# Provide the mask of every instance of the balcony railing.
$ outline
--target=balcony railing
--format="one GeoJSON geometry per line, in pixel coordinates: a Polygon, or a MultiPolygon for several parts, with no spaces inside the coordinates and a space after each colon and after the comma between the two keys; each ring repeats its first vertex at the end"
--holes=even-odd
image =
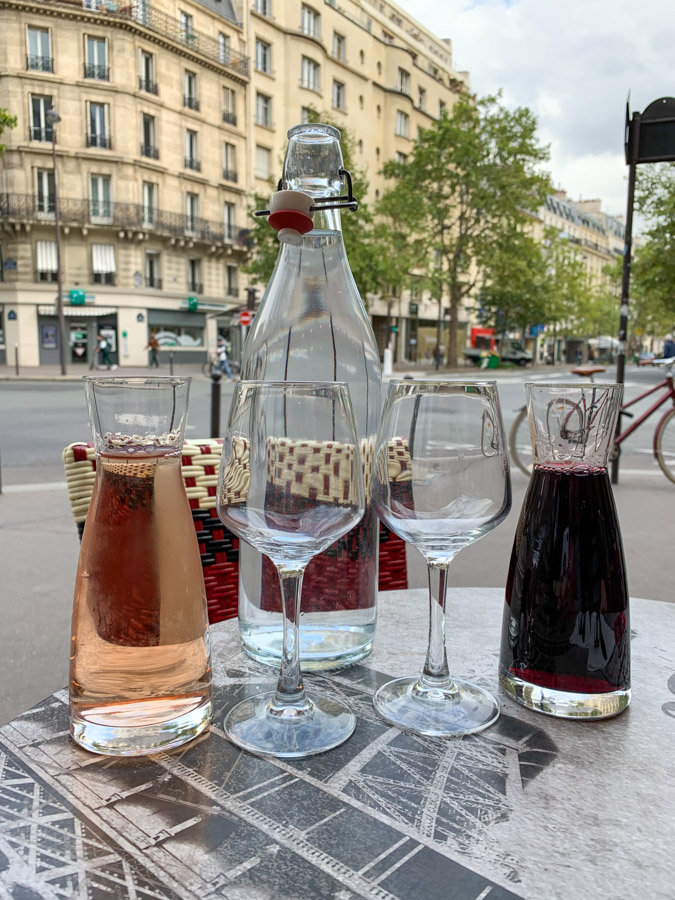
{"type": "Polygon", "coordinates": [[[26,55],[26,68],[29,70],[34,70],[53,73],[53,58],[46,56],[26,55]]]}
{"type": "Polygon", "coordinates": [[[49,126],[44,127],[38,126],[29,126],[29,140],[33,141],[48,142],[52,143],[53,135],[53,129],[49,126]]]}
{"type": "Polygon", "coordinates": [[[226,223],[224,227],[224,240],[227,242],[233,242],[238,232],[237,227],[233,224],[228,224],[226,223]]]}
{"type": "Polygon", "coordinates": [[[187,168],[199,172],[201,171],[201,165],[200,161],[194,158],[190,157],[185,157],[185,168],[187,168]]]}
{"type": "Polygon", "coordinates": [[[150,93],[156,95],[158,94],[158,90],[157,83],[149,79],[143,77],[139,77],[139,90],[150,93]]]}
{"type": "Polygon", "coordinates": [[[112,149],[112,143],[111,138],[104,135],[88,133],[86,135],[86,146],[91,148],[108,149],[112,149]]]}
{"type": "Polygon", "coordinates": [[[113,287],[116,283],[116,273],[93,273],[92,283],[96,284],[113,285],[113,287]]]}
{"type": "Polygon", "coordinates": [[[105,81],[109,81],[109,67],[93,64],[84,63],[84,79],[93,79],[105,81]]]}
{"type": "Polygon", "coordinates": [[[198,99],[192,96],[184,95],[184,106],[193,110],[198,111],[200,110],[200,104],[198,99]]]}
{"type": "Polygon", "coordinates": [[[145,280],[145,286],[148,288],[162,290],[162,282],[161,278],[146,275],[145,280]]]}
{"type": "Polygon", "coordinates": [[[224,168],[223,171],[223,179],[232,182],[236,183],[238,179],[237,172],[236,170],[224,168]]]}
{"type": "Polygon", "coordinates": [[[237,123],[237,117],[235,113],[227,111],[223,111],[222,116],[222,121],[227,124],[230,124],[236,127],[237,123]]]}
{"type": "Polygon", "coordinates": [[[230,286],[228,285],[226,289],[226,296],[233,298],[238,298],[239,294],[239,288],[236,286],[230,286]]]}
{"type": "Polygon", "coordinates": [[[187,289],[192,292],[198,294],[203,294],[203,285],[204,284],[192,281],[188,281],[187,289]]]}
{"type": "Polygon", "coordinates": [[[159,159],[159,148],[153,145],[145,143],[141,143],[140,148],[140,155],[146,157],[151,158],[157,160],[159,159]]]}
{"type": "MultiPolygon", "coordinates": [[[[61,197],[59,204],[62,226],[84,225],[143,230],[151,226],[155,234],[179,238],[189,236],[194,240],[210,244],[222,244],[226,238],[224,222],[206,220],[196,216],[156,209],[150,209],[142,204],[71,199],[61,197]]],[[[53,201],[30,194],[0,193],[0,221],[29,223],[55,219],[53,201]]],[[[239,243],[240,231],[233,227],[232,239],[239,243]]]]}

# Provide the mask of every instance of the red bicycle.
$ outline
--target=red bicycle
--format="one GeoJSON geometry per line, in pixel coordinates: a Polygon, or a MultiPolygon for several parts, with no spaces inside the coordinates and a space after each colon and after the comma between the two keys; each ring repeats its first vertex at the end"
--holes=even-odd
{"type": "MultiPolygon", "coordinates": [[[[673,406],[666,410],[656,425],[653,441],[654,455],[662,471],[671,482],[675,483],[675,391],[672,369],[675,364],[675,356],[671,358],[641,361],[640,365],[664,366],[664,380],[623,405],[620,414],[633,419],[634,413],[628,412],[629,408],[648,397],[661,392],[652,405],[616,437],[610,456],[613,461],[620,452],[622,443],[632,434],[657,410],[670,399],[673,406]]],[[[509,447],[512,459],[521,471],[529,477],[533,464],[527,410],[524,406],[519,412],[512,425],[509,435],[509,447]]],[[[575,374],[593,379],[594,375],[605,371],[603,366],[579,366],[571,371],[575,374]]]]}

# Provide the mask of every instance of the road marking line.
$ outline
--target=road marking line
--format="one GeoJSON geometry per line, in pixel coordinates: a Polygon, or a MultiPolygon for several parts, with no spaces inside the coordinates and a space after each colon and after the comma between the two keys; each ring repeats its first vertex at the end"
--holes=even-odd
{"type": "Polygon", "coordinates": [[[67,487],[67,482],[61,482],[28,483],[4,485],[2,491],[7,493],[34,492],[56,490],[65,490],[67,487]]]}

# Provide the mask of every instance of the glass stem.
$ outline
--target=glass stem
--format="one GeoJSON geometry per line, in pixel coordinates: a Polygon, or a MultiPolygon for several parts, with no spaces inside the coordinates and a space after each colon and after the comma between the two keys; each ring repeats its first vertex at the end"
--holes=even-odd
{"type": "Polygon", "coordinates": [[[418,683],[418,689],[422,691],[436,691],[440,689],[446,694],[454,690],[448,667],[445,634],[445,612],[449,559],[441,562],[429,561],[427,565],[428,571],[430,610],[429,643],[423,674],[418,683]]]}
{"type": "Polygon", "coordinates": [[[292,569],[278,567],[281,589],[283,613],[283,630],[281,668],[275,694],[271,704],[271,711],[275,712],[295,710],[299,712],[309,708],[310,704],[306,696],[303,683],[299,657],[299,627],[302,583],[304,574],[304,568],[292,569]]]}

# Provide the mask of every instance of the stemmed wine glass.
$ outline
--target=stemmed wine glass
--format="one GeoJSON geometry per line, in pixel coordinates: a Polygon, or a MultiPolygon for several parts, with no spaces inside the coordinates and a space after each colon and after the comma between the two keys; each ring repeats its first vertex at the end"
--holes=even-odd
{"type": "Polygon", "coordinates": [[[491,725],[499,715],[498,701],[482,688],[450,676],[445,643],[445,611],[448,567],[459,550],[485,535],[503,521],[511,507],[511,492],[508,457],[496,384],[492,382],[425,382],[391,381],[378,435],[373,482],[373,502],[378,515],[392,531],[414,546],[424,555],[428,568],[430,604],[429,646],[422,676],[399,678],[380,687],[374,698],[375,707],[387,721],[409,731],[436,736],[457,736],[477,732],[491,725]]]}
{"type": "Polygon", "coordinates": [[[235,744],[258,754],[295,759],[324,751],[343,743],[355,729],[355,716],[342,701],[318,694],[308,695],[304,689],[299,660],[299,623],[303,574],[308,562],[357,525],[365,510],[362,468],[348,386],[340,383],[246,382],[238,383],[233,399],[223,448],[218,493],[218,515],[231,531],[271,559],[280,577],[283,612],[283,634],[281,667],[276,691],[260,694],[240,702],[225,716],[225,735],[235,744]]]}

